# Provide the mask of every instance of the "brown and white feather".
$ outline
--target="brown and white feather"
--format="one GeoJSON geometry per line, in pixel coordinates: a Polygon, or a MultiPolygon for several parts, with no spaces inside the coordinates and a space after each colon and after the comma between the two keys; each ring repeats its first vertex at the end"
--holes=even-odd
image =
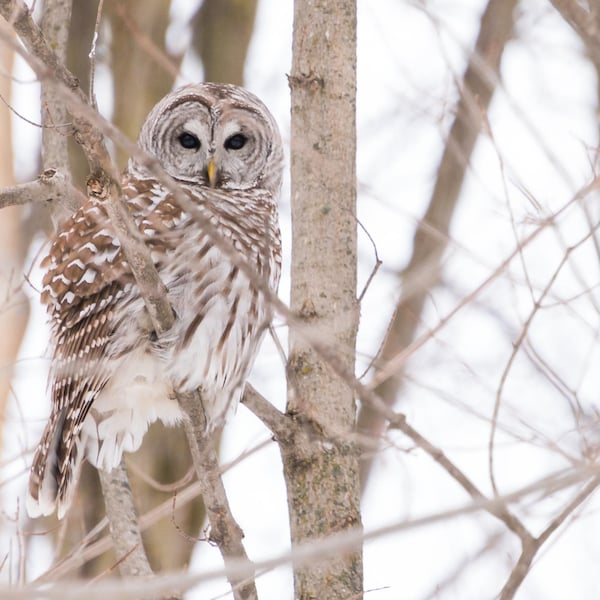
{"type": "Polygon", "coordinates": [[[136,224],[144,238],[176,314],[175,325],[159,339],[154,332],[144,302],[102,202],[91,198],[60,229],[43,264],[47,270],[43,282],[42,301],[47,307],[52,328],[51,413],[33,460],[27,505],[30,515],[49,514],[57,508],[61,518],[71,502],[79,467],[84,456],[97,467],[109,470],[118,464],[124,451],[136,451],[148,426],[158,418],[170,425],[183,418],[175,394],[199,389],[209,428],[223,422],[236,406],[271,315],[269,303],[258,290],[256,281],[267,280],[271,289],[276,291],[282,263],[277,208],[284,156],[276,123],[261,101],[241,88],[223,84],[199,84],[183,87],[164,98],[149,115],[138,140],[143,150],[156,157],[194,203],[193,215],[184,210],[173,195],[138,162],[131,159],[123,180],[123,195],[136,224]],[[216,244],[202,224],[205,218],[255,270],[255,276],[248,278],[216,244]],[[216,165],[217,177],[211,180],[209,160],[216,165]]]}

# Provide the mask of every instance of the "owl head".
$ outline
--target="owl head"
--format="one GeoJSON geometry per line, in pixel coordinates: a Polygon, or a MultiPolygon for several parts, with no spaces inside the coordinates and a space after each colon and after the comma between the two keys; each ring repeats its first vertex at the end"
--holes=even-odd
{"type": "MultiPolygon", "coordinates": [[[[156,157],[169,175],[179,181],[229,190],[263,188],[277,196],[280,188],[283,166],[283,152],[280,134],[276,122],[267,108],[256,96],[244,89],[234,85],[217,83],[203,83],[186,85],[165,96],[150,112],[140,132],[138,143],[144,151],[156,157]]],[[[132,158],[129,163],[129,171],[140,176],[145,170],[139,160],[132,158]]]]}

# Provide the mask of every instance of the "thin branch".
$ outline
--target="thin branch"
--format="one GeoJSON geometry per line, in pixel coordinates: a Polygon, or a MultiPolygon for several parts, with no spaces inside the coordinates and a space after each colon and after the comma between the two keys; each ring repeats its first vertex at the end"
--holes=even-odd
{"type": "MultiPolygon", "coordinates": [[[[410,520],[399,520],[391,524],[365,532],[355,529],[348,530],[321,540],[318,544],[310,543],[301,544],[288,551],[255,563],[260,571],[271,570],[282,565],[288,565],[292,563],[303,564],[316,561],[333,553],[341,553],[358,544],[365,543],[396,533],[444,522],[459,516],[474,514],[482,510],[492,511],[523,499],[533,493],[542,493],[548,495],[577,484],[591,477],[600,479],[597,465],[585,465],[578,468],[560,471],[535,481],[509,494],[489,500],[473,501],[459,507],[437,512],[410,520]]],[[[158,576],[149,581],[135,581],[130,579],[116,582],[101,582],[93,587],[86,588],[86,598],[97,598],[101,600],[115,593],[123,595],[128,593],[134,597],[144,597],[144,593],[149,594],[170,590],[175,585],[184,590],[190,589],[199,583],[223,577],[223,569],[216,569],[202,573],[190,573],[158,576]]],[[[3,598],[23,600],[35,597],[55,598],[62,600],[81,597],[81,585],[79,581],[55,581],[53,586],[47,579],[39,579],[20,590],[0,588],[3,598]]],[[[247,569],[245,561],[232,559],[229,566],[233,569],[247,569]]]]}
{"type": "Polygon", "coordinates": [[[293,426],[291,420],[284,414],[278,410],[267,400],[250,384],[246,384],[245,391],[241,402],[250,410],[264,423],[277,439],[290,437],[290,430],[293,426]]]}
{"type": "Polygon", "coordinates": [[[580,3],[575,0],[549,0],[554,7],[581,38],[584,43],[593,55],[594,62],[600,61],[600,32],[594,19],[592,14],[585,9],[580,3]]]}
{"type": "Polygon", "coordinates": [[[490,503],[488,499],[462,471],[445,455],[443,451],[435,446],[408,424],[404,418],[398,418],[393,422],[393,426],[400,430],[412,440],[419,447],[432,457],[470,495],[474,501],[480,502],[489,507],[488,512],[503,522],[507,528],[516,534],[523,543],[533,538],[519,519],[510,512],[506,506],[501,503],[490,503]]]}
{"type": "Polygon", "coordinates": [[[0,188],[0,209],[10,206],[17,205],[22,205],[30,203],[52,203],[66,198],[66,197],[83,199],[85,198],[81,192],[72,186],[66,176],[61,172],[51,169],[47,169],[34,181],[16,185],[11,187],[0,188]]]}
{"type": "Polygon", "coordinates": [[[514,344],[508,361],[501,375],[499,385],[496,394],[494,405],[489,439],[488,444],[488,460],[490,481],[495,494],[498,494],[494,472],[494,449],[498,418],[504,389],[509,374],[515,359],[528,333],[533,320],[541,307],[544,300],[552,288],[563,267],[568,261],[573,251],[586,242],[589,238],[593,236],[595,231],[600,225],[599,223],[594,229],[589,230],[583,238],[567,249],[559,263],[549,279],[546,285],[533,305],[529,315],[522,327],[518,338],[514,344]]]}
{"type": "MultiPolygon", "coordinates": [[[[513,12],[518,0],[489,0],[482,17],[478,38],[462,82],[461,96],[455,111],[456,116],[449,133],[446,145],[438,170],[436,183],[426,212],[415,233],[412,256],[402,278],[402,293],[383,343],[380,357],[384,361],[390,361],[414,346],[414,339],[427,296],[438,281],[442,257],[447,246],[450,223],[459,199],[461,189],[482,124],[482,116],[486,111],[494,92],[502,54],[513,28],[513,12]]],[[[356,425],[359,431],[376,439],[380,437],[385,428],[385,420],[369,406],[362,405],[356,425]]],[[[402,384],[402,364],[392,370],[394,378],[389,378],[390,369],[385,381],[377,383],[377,392],[389,407],[395,403],[402,384]]],[[[361,479],[364,490],[373,463],[372,459],[361,462],[361,479]]]]}
{"type": "Polygon", "coordinates": [[[207,432],[205,415],[199,391],[179,395],[178,400],[187,417],[184,424],[204,503],[211,527],[210,539],[217,544],[224,560],[228,580],[231,585],[235,600],[253,600],[258,598],[254,580],[254,566],[248,558],[242,543],[243,533],[232,515],[219,470],[219,466],[212,435],[207,432]],[[236,568],[231,568],[231,561],[236,561],[236,568]]]}
{"type": "Polygon", "coordinates": [[[552,521],[548,527],[536,538],[529,540],[523,544],[521,554],[510,575],[500,593],[499,600],[512,600],[515,594],[529,572],[533,561],[540,548],[548,539],[581,504],[597,489],[600,484],[600,477],[596,475],[563,509],[552,521]]]}

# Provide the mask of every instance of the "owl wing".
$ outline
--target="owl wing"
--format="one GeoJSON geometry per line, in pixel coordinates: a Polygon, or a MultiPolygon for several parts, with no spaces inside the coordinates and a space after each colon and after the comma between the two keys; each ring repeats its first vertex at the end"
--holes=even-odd
{"type": "Polygon", "coordinates": [[[52,513],[58,499],[60,517],[61,506],[67,506],[78,466],[82,458],[79,437],[82,424],[94,400],[109,380],[112,369],[107,347],[115,329],[114,311],[118,301],[132,285],[132,278],[118,241],[110,229],[107,213],[96,200],[90,200],[67,221],[53,243],[49,253],[42,263],[47,270],[43,283],[41,298],[49,313],[52,331],[51,414],[33,460],[29,488],[28,510],[32,516],[52,513]]]}

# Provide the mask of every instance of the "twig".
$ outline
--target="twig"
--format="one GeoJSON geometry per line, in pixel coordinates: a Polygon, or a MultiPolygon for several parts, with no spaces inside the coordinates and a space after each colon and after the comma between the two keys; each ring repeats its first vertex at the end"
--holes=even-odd
{"type": "Polygon", "coordinates": [[[408,424],[404,418],[398,418],[392,425],[400,430],[412,440],[419,447],[432,457],[470,495],[472,499],[489,507],[488,512],[500,520],[524,542],[533,538],[518,518],[511,513],[506,506],[501,503],[491,503],[488,499],[462,471],[445,455],[443,451],[435,446],[408,424]]]}
{"type": "Polygon", "coordinates": [[[564,508],[552,521],[548,527],[536,538],[534,538],[523,544],[521,553],[519,558],[512,570],[509,577],[500,593],[499,600],[512,600],[512,599],[530,570],[531,565],[537,553],[541,547],[563,522],[597,489],[600,484],[600,478],[596,475],[564,508]]]}
{"type": "Polygon", "coordinates": [[[567,248],[562,258],[549,279],[546,285],[533,305],[529,315],[522,327],[518,338],[514,344],[509,358],[501,375],[499,385],[496,394],[494,405],[488,444],[488,461],[490,481],[495,494],[498,494],[494,472],[494,448],[497,425],[503,392],[510,371],[517,355],[529,331],[532,322],[542,305],[542,303],[550,291],[562,269],[568,261],[572,252],[593,236],[600,224],[598,224],[587,232],[585,236],[575,244],[567,248]]]}
{"type": "MultiPolygon", "coordinates": [[[[347,530],[322,540],[317,544],[311,542],[299,545],[290,550],[256,563],[257,569],[264,570],[271,570],[282,565],[295,564],[305,564],[316,561],[327,555],[344,552],[355,545],[382,538],[381,537],[438,523],[442,523],[459,516],[474,514],[482,510],[491,511],[518,501],[535,492],[548,495],[572,486],[590,478],[599,479],[598,466],[584,465],[578,468],[559,471],[549,476],[545,476],[512,493],[491,500],[473,501],[458,507],[408,520],[401,520],[366,532],[356,529],[347,530]]],[[[174,584],[186,590],[201,582],[217,579],[223,576],[223,569],[217,569],[202,573],[192,573],[158,576],[147,582],[143,580],[137,582],[131,579],[117,582],[103,582],[86,590],[86,598],[97,598],[101,600],[116,593],[123,594],[129,593],[136,597],[141,597],[145,593],[168,591],[174,584]]],[[[24,600],[34,597],[56,598],[62,600],[81,597],[81,585],[79,581],[57,581],[51,586],[47,579],[40,579],[20,590],[13,590],[1,588],[2,598],[24,600]]],[[[231,560],[231,568],[247,568],[244,560],[231,560]]],[[[182,495],[178,495],[179,502],[182,495]]]]}
{"type": "MultiPolygon", "coordinates": [[[[481,128],[482,118],[491,100],[504,47],[512,31],[515,0],[489,0],[482,16],[477,41],[462,82],[460,99],[455,110],[455,116],[438,170],[435,186],[426,212],[415,234],[411,259],[403,275],[402,294],[395,310],[381,349],[381,358],[387,362],[385,374],[379,372],[376,377],[377,392],[390,407],[395,403],[402,383],[402,365],[407,352],[415,349],[415,336],[427,295],[438,281],[442,256],[446,248],[451,219],[458,202],[465,174],[481,128]],[[432,236],[430,227],[436,232],[432,236]]],[[[377,440],[386,426],[380,414],[363,405],[359,413],[357,429],[377,440]]],[[[373,460],[366,460],[361,463],[361,478],[364,491],[373,460]]]]}
{"type": "Polygon", "coordinates": [[[89,97],[91,105],[97,110],[97,101],[94,88],[95,84],[96,58],[97,43],[99,34],[99,29],[103,12],[104,0],[100,0],[98,4],[93,38],[91,48],[88,56],[90,60],[89,91],[89,97]]]}

